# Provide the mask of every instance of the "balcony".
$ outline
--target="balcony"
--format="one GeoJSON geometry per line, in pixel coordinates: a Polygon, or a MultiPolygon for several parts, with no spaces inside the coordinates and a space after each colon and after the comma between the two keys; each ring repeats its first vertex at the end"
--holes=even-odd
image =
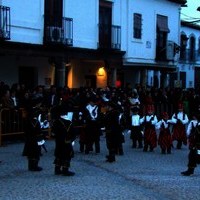
{"type": "Polygon", "coordinates": [[[11,25],[10,20],[10,9],[9,7],[1,6],[0,4],[0,40],[10,40],[10,23],[11,25]]]}
{"type": "Polygon", "coordinates": [[[45,25],[44,32],[44,43],[47,44],[59,44],[69,46],[73,46],[73,19],[71,18],[64,18],[66,17],[62,18],[62,24],[54,22],[53,25],[47,24],[45,25]]]}
{"type": "Polygon", "coordinates": [[[183,62],[186,63],[193,63],[200,62],[200,52],[199,50],[189,49],[185,49],[180,51],[180,56],[179,61],[183,63],[183,62]]]}
{"type": "Polygon", "coordinates": [[[112,26],[105,24],[99,24],[99,37],[98,48],[101,49],[109,49],[120,50],[121,48],[121,28],[120,26],[110,25],[112,26]]]}

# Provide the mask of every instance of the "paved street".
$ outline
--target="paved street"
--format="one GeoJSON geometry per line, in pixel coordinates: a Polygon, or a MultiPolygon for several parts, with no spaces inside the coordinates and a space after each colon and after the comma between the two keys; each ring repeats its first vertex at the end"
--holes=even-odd
{"type": "Polygon", "coordinates": [[[22,156],[23,142],[10,143],[0,148],[0,160],[3,160],[0,164],[0,199],[5,200],[55,200],[110,200],[115,199],[124,200],[122,199],[131,200],[137,199],[144,200],[168,200],[185,200],[200,199],[200,165],[196,170],[194,175],[189,177],[180,176],[180,172],[186,169],[188,149],[185,147],[181,150],[173,149],[172,155],[161,155],[159,147],[153,152],[148,152],[144,153],[141,149],[132,149],[129,135],[126,135],[126,141],[124,145],[125,156],[116,156],[116,163],[109,163],[105,162],[105,155],[108,153],[105,145],[105,139],[102,135],[101,142],[101,153],[97,155],[94,153],[87,155],[79,153],[79,144],[77,140],[74,147],[75,155],[71,164],[71,170],[77,173],[74,177],[54,176],[53,156],[54,146],[54,140],[49,140],[45,143],[49,151],[42,155],[40,165],[45,169],[40,172],[31,172],[27,170],[27,162],[26,158],[22,156]]]}

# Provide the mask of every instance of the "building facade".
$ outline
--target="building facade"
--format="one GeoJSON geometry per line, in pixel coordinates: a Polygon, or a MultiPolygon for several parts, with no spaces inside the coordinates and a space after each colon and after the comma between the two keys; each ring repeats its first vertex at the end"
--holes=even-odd
{"type": "Polygon", "coordinates": [[[180,57],[178,65],[179,72],[179,76],[175,76],[175,79],[179,80],[182,88],[200,88],[200,79],[199,81],[200,73],[200,26],[196,24],[189,22],[183,21],[181,22],[180,43],[180,57]]]}
{"type": "Polygon", "coordinates": [[[176,44],[179,44],[180,28],[180,13],[181,5],[186,4],[185,0],[94,0],[31,0],[25,2],[21,0],[16,1],[0,0],[0,6],[0,80],[9,84],[18,83],[23,83],[30,87],[38,85],[43,85],[47,87],[54,84],[58,86],[67,86],[71,88],[77,88],[83,86],[89,87],[124,86],[128,83],[133,86],[136,84],[162,86],[167,86],[168,82],[169,74],[177,70],[177,63],[178,55],[176,51],[176,44]]]}

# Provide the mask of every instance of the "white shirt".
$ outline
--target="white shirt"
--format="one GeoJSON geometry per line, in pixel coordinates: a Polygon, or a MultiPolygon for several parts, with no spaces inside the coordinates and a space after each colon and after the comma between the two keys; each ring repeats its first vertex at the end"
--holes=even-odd
{"type": "Polygon", "coordinates": [[[146,121],[149,122],[150,122],[150,121],[153,116],[153,120],[151,122],[152,125],[156,125],[156,124],[158,121],[156,115],[148,115],[144,116],[141,120],[141,123],[144,123],[146,117],[146,121]]]}
{"type": "Polygon", "coordinates": [[[92,120],[95,120],[97,118],[98,112],[97,113],[98,108],[97,105],[91,106],[93,105],[88,104],[86,107],[86,108],[89,112],[92,120]]]}
{"type": "Polygon", "coordinates": [[[173,114],[172,118],[170,118],[172,119],[168,121],[171,123],[176,124],[177,122],[177,120],[178,119],[183,123],[181,124],[185,124],[184,125],[188,123],[189,121],[187,114],[185,114],[182,112],[178,112],[178,114],[173,114]],[[183,115],[185,115],[185,117],[183,120],[183,115]],[[175,118],[177,117],[177,119],[175,118]]]}
{"type": "Polygon", "coordinates": [[[191,132],[192,128],[192,123],[194,127],[196,127],[198,122],[197,120],[191,120],[188,125],[186,132],[187,136],[189,136],[191,132]]]}
{"type": "Polygon", "coordinates": [[[156,129],[160,129],[162,124],[164,125],[164,128],[168,128],[169,126],[169,124],[165,121],[163,119],[161,120],[160,121],[156,123],[156,129]]]}
{"type": "Polygon", "coordinates": [[[140,121],[140,116],[137,114],[133,115],[131,117],[131,125],[134,126],[139,126],[141,124],[140,121]]]}
{"type": "Polygon", "coordinates": [[[68,112],[66,115],[62,115],[60,116],[62,119],[72,121],[73,116],[73,112],[68,112]]]}

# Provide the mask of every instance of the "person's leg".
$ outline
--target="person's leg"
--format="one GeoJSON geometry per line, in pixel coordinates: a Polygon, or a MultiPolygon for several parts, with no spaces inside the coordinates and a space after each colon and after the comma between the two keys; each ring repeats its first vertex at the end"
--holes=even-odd
{"type": "Polygon", "coordinates": [[[191,149],[188,156],[188,169],[185,171],[181,172],[181,174],[185,176],[189,176],[193,174],[194,172],[194,170],[197,165],[196,159],[197,157],[196,158],[197,151],[192,149],[191,149]]]}

